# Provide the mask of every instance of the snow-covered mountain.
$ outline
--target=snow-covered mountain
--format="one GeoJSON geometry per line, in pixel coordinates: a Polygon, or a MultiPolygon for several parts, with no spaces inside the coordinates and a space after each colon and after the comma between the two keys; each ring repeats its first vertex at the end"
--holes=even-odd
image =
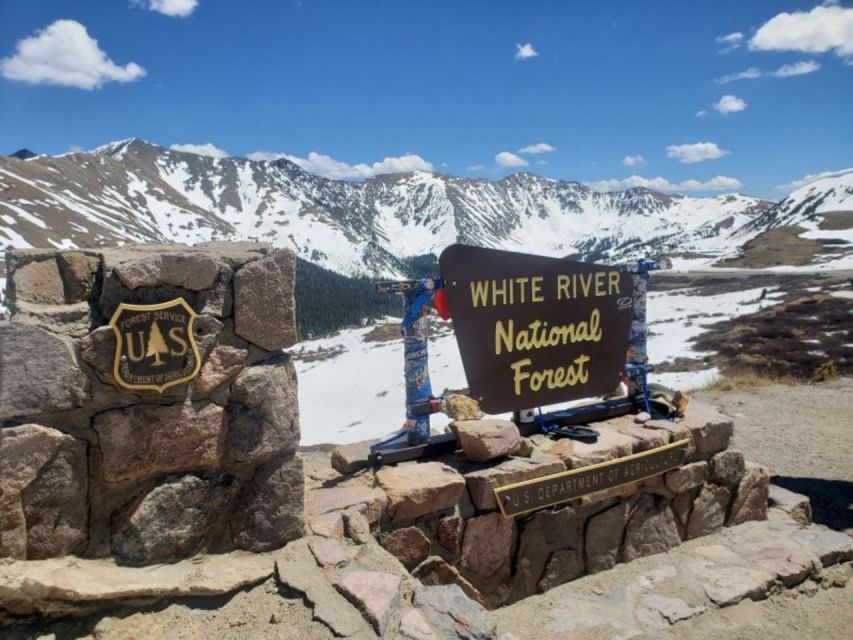
{"type": "MultiPolygon", "coordinates": [[[[0,158],[0,245],[78,247],[136,241],[197,242],[212,239],[253,239],[289,247],[307,260],[342,273],[397,274],[401,259],[439,251],[455,241],[556,256],[572,255],[610,260],[641,253],[695,253],[713,256],[732,254],[741,244],[787,216],[800,215],[805,207],[795,204],[819,194],[797,196],[799,190],[778,205],[752,197],[736,194],[705,198],[663,194],[643,188],[601,194],[580,183],[548,179],[524,172],[498,180],[475,180],[427,172],[382,175],[360,183],[332,180],[309,174],[288,160],[254,161],[243,158],[215,158],[167,149],[135,138],[106,145],[91,152],[28,159],[0,158]]],[[[853,209],[853,176],[846,174],[836,178],[844,187],[831,206],[853,209]]]]}

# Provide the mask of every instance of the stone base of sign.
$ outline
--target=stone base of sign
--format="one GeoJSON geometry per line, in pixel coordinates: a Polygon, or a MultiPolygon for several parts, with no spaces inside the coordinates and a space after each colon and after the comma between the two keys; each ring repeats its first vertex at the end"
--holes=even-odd
{"type": "Polygon", "coordinates": [[[303,535],[304,477],[298,447],[300,432],[295,368],[283,350],[297,339],[294,311],[295,254],[258,244],[213,242],[200,245],[143,245],[101,250],[14,250],[6,253],[7,297],[12,307],[10,320],[0,324],[0,557],[32,560],[71,554],[93,558],[111,556],[121,564],[143,565],[175,561],[197,553],[243,549],[256,552],[272,550],[303,535]],[[120,303],[152,305],[182,297],[197,314],[193,329],[202,365],[197,378],[163,391],[128,391],[114,378],[115,333],[107,323],[120,303]]]}
{"type": "MultiPolygon", "coordinates": [[[[373,529],[381,543],[407,567],[423,559],[412,571],[430,584],[455,584],[492,609],[547,590],[585,574],[598,572],[641,557],[668,551],[685,540],[700,537],[746,521],[767,519],[770,471],[745,461],[741,453],[728,448],[733,434],[733,419],[695,401],[684,417],[674,421],[650,420],[639,426],[631,414],[592,424],[601,434],[596,444],[531,435],[526,456],[505,456],[479,464],[461,451],[432,460],[381,468],[375,473],[353,457],[358,446],[332,452],[333,461],[347,457],[347,465],[335,464],[336,469],[356,469],[358,487],[343,485],[308,492],[308,504],[340,504],[340,509],[369,504],[373,529]],[[686,438],[690,442],[683,465],[659,476],[585,495],[579,499],[514,518],[503,518],[495,501],[494,488],[646,452],[686,438]],[[387,502],[370,495],[370,491],[385,493],[387,502]],[[402,540],[416,540],[417,544],[401,544],[402,540]],[[377,517],[376,504],[385,509],[377,517]]],[[[803,519],[808,511],[794,499],[787,499],[790,510],[803,519]]],[[[316,533],[332,526],[320,521],[314,529],[316,533]]],[[[335,509],[323,509],[324,519],[335,509]]]]}

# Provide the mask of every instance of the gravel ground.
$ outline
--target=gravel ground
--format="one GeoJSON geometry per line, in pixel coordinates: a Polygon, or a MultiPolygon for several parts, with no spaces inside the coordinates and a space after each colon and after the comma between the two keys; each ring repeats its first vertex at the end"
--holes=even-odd
{"type": "Polygon", "coordinates": [[[697,392],[696,398],[716,405],[735,418],[735,447],[743,451],[747,459],[769,466],[774,472],[773,483],[811,498],[815,521],[839,530],[853,531],[853,378],[843,378],[829,382],[811,385],[773,384],[717,393],[697,392]]]}

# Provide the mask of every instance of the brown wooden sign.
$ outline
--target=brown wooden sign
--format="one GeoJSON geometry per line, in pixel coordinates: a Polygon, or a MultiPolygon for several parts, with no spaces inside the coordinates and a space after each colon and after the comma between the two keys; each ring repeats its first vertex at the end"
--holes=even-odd
{"type": "Polygon", "coordinates": [[[630,275],[607,266],[454,244],[443,251],[440,260],[441,275],[444,279],[455,332],[471,394],[487,412],[496,413],[607,394],[617,388],[624,371],[631,324],[633,284],[630,275]]]}
{"type": "Polygon", "coordinates": [[[132,390],[154,390],[161,393],[167,388],[190,380],[198,374],[201,364],[193,329],[196,314],[182,297],[162,304],[148,305],[120,304],[109,323],[116,335],[116,347],[114,359],[114,375],[119,385],[132,390]]]}
{"type": "Polygon", "coordinates": [[[615,460],[518,483],[495,488],[494,495],[504,517],[511,517],[576,499],[588,494],[629,484],[657,475],[680,466],[685,458],[689,441],[685,439],[668,445],[615,460]]]}

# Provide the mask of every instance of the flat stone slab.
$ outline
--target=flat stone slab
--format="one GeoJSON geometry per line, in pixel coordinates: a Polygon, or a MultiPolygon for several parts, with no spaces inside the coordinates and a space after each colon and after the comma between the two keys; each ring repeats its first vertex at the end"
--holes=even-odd
{"type": "Polygon", "coordinates": [[[560,472],[565,470],[565,464],[556,457],[541,454],[528,458],[514,457],[496,465],[463,474],[467,483],[469,493],[474,504],[479,510],[493,510],[498,508],[494,493],[495,488],[560,472]]]}
{"type": "Polygon", "coordinates": [[[388,516],[393,523],[407,524],[424,515],[449,509],[456,505],[465,490],[466,483],[463,477],[449,466],[438,462],[406,463],[393,467],[384,467],[377,472],[375,480],[388,497],[388,516]]]}
{"type": "Polygon", "coordinates": [[[118,603],[130,599],[158,599],[189,596],[211,596],[224,594],[265,580],[272,575],[276,553],[259,554],[234,552],[220,555],[198,556],[172,564],[153,565],[139,568],[119,566],[109,559],[88,559],[65,557],[34,561],[13,561],[0,564],[0,607],[21,615],[40,613],[53,616],[89,612],[99,607],[118,603]]]}
{"type": "Polygon", "coordinates": [[[809,497],[804,495],[793,492],[771,483],[769,486],[769,506],[772,508],[778,508],[790,515],[791,518],[800,524],[805,525],[811,524],[812,520],[812,511],[809,497]]]}
{"type": "Polygon", "coordinates": [[[305,495],[305,516],[317,516],[336,511],[340,511],[355,507],[364,506],[368,520],[373,525],[380,521],[386,501],[385,493],[380,489],[374,489],[362,486],[314,489],[307,491],[305,495]]]}

